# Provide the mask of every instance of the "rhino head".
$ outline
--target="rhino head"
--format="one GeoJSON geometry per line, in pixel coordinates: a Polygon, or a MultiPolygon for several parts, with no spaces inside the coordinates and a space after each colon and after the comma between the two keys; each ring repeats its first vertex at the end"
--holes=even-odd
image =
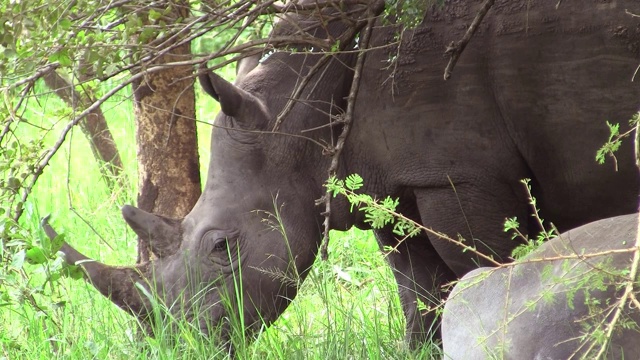
{"type": "MultiPolygon", "coordinates": [[[[282,135],[295,129],[312,129],[327,123],[327,114],[335,113],[344,100],[350,79],[348,71],[324,72],[323,87],[313,86],[301,96],[311,95],[319,101],[311,108],[302,102],[295,105],[278,133],[270,132],[279,113],[290,97],[292,84],[308,66],[309,60],[320,55],[276,53],[244,77],[237,86],[208,71],[200,75],[200,83],[207,93],[220,102],[222,112],[216,118],[212,132],[211,159],[207,183],[200,198],[189,214],[182,219],[171,219],[148,213],[131,206],[122,207],[122,215],[137,235],[148,242],[157,259],[134,267],[112,267],[88,259],[66,243],[62,250],[69,263],[82,265],[90,282],[117,305],[144,320],[150,320],[151,302],[148,294],[152,294],[178,318],[190,321],[206,335],[213,329],[221,329],[223,338],[228,339],[231,328],[229,319],[238,317],[246,332],[250,332],[275,320],[295,297],[297,289],[313,263],[321,238],[323,217],[313,203],[325,193],[322,186],[329,160],[318,145],[301,136],[282,135]],[[287,60],[288,66],[281,66],[283,60],[287,60]]],[[[325,125],[314,131],[315,142],[335,140],[337,130],[325,125]]],[[[344,62],[330,61],[341,68],[344,62]]]]}
{"type": "MultiPolygon", "coordinates": [[[[220,330],[222,339],[228,340],[232,331],[252,331],[275,320],[291,302],[314,261],[322,235],[324,217],[314,203],[326,193],[323,186],[330,160],[322,151],[323,144],[333,144],[341,132],[340,123],[328,124],[346,108],[346,100],[353,76],[354,54],[347,53],[325,58],[324,54],[304,51],[286,52],[276,51],[258,65],[257,60],[241,68],[235,85],[208,71],[199,71],[201,87],[220,104],[221,111],[214,121],[211,138],[211,156],[206,185],[194,208],[182,219],[171,219],[148,213],[131,206],[123,206],[122,215],[137,235],[150,245],[157,259],[132,267],[112,267],[88,259],[66,243],[62,250],[68,262],[82,265],[90,282],[117,305],[147,322],[156,321],[151,315],[152,305],[159,301],[179,320],[187,320],[208,336],[214,328],[220,330]],[[308,80],[282,123],[278,120],[302,78],[308,80]],[[310,72],[320,60],[326,60],[319,71],[310,72]]],[[[347,39],[352,23],[339,16],[332,17],[290,14],[287,21],[274,26],[274,34],[294,34],[302,27],[318,39],[347,39]]],[[[332,229],[343,229],[351,226],[349,206],[332,203],[332,229]]],[[[326,15],[336,10],[330,8],[321,11],[326,15]]]]}

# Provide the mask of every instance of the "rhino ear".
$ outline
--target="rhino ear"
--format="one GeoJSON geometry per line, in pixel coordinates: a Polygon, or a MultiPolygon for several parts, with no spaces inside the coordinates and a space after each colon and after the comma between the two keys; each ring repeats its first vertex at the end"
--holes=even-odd
{"type": "Polygon", "coordinates": [[[227,115],[233,117],[244,125],[251,127],[252,124],[246,123],[246,121],[259,122],[253,126],[257,125],[265,119],[266,112],[260,99],[229,82],[213,72],[204,69],[200,69],[199,81],[203,89],[211,96],[219,102],[222,112],[227,115]]]}
{"type": "Polygon", "coordinates": [[[180,245],[182,239],[181,220],[169,218],[152,214],[132,206],[126,205],[121,208],[124,219],[141,240],[149,244],[153,253],[160,258],[170,255],[176,252],[180,245]]]}

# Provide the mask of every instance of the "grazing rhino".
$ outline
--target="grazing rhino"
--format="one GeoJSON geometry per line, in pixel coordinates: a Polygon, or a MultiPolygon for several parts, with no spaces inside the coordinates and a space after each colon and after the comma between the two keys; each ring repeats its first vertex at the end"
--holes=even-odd
{"type": "MultiPolygon", "coordinates": [[[[498,359],[595,359],[602,346],[606,347],[605,358],[618,359],[640,359],[640,309],[628,298],[610,341],[604,343],[604,337],[629,276],[639,225],[638,213],[596,221],[569,231],[547,242],[514,264],[497,268],[480,268],[469,273],[456,284],[445,305],[442,320],[442,334],[444,358],[453,360],[498,359]]],[[[636,280],[635,296],[640,295],[636,280]]]]}
{"type": "MultiPolygon", "coordinates": [[[[634,169],[631,145],[624,142],[617,156],[618,171],[595,164],[594,154],[610,135],[604,120],[626,122],[638,109],[640,86],[630,80],[640,61],[640,20],[625,13],[625,9],[640,10],[636,0],[574,3],[553,1],[497,1],[460,58],[452,79],[443,81],[443,51],[449,42],[461,39],[480,6],[480,1],[451,0],[429,10],[421,26],[403,32],[401,27],[378,19],[365,60],[354,105],[351,131],[339,160],[338,177],[358,173],[365,179],[362,191],[377,197],[399,197],[401,214],[423,225],[453,237],[463,236],[470,245],[505,262],[516,245],[502,230],[503,219],[515,216],[526,222],[531,211],[520,179],[530,178],[543,216],[564,230],[598,219],[636,211],[640,179],[634,169]]],[[[158,259],[136,267],[114,268],[98,263],[87,265],[88,277],[100,291],[126,310],[143,317],[150,305],[134,284],[156,289],[163,302],[207,332],[211,324],[222,324],[224,334],[230,331],[226,320],[232,314],[241,313],[248,332],[275,320],[291,302],[315,259],[322,236],[323,210],[314,205],[325,193],[324,183],[331,159],[323,153],[322,144],[335,144],[345,124],[335,119],[346,110],[356,56],[349,52],[325,58],[325,52],[276,51],[245,74],[235,86],[213,73],[201,73],[200,84],[222,107],[212,130],[211,153],[207,182],[199,201],[185,219],[167,219],[125,205],[122,215],[140,237],[147,239],[158,259]],[[276,121],[304,78],[308,80],[275,132],[276,121]],[[279,210],[282,231],[274,231],[270,223],[275,208],[279,210]],[[223,307],[223,297],[231,298],[223,307]]],[[[421,234],[400,243],[390,227],[374,230],[380,245],[398,247],[387,257],[396,277],[407,324],[407,337],[415,346],[436,332],[435,314],[418,312],[418,300],[431,305],[445,295],[440,287],[485,263],[479,258],[438,237],[421,234]]],[[[327,16],[326,9],[321,27],[314,15],[295,14],[274,30],[274,36],[301,28],[314,29],[313,37],[338,39],[354,23],[327,16]]],[[[339,196],[331,202],[330,223],[331,229],[371,228],[361,213],[351,212],[349,203],[339,196]]],[[[537,232],[536,225],[523,223],[523,232],[537,232]]],[[[380,6],[379,2],[353,7],[380,6]]]]}

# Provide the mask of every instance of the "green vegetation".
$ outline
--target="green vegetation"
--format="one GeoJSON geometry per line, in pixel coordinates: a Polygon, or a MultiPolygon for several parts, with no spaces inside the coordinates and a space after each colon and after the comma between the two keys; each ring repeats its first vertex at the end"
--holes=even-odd
{"type": "MultiPolygon", "coordinates": [[[[619,148],[623,139],[630,136],[637,128],[640,123],[640,112],[637,113],[629,120],[630,130],[621,134],[619,128],[619,124],[606,121],[606,125],[608,126],[610,133],[609,139],[607,141],[596,153],[596,161],[600,164],[604,164],[607,157],[611,158],[614,163],[614,167],[617,172],[618,168],[615,153],[619,148]]],[[[636,143],[636,157],[638,157],[638,146],[636,143]]]]}

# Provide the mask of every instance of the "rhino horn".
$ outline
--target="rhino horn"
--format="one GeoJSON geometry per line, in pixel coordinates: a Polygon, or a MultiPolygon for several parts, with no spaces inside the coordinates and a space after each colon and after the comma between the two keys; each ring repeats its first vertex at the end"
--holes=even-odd
{"type": "MultiPolygon", "coordinates": [[[[142,286],[149,290],[149,284],[144,275],[149,273],[149,268],[147,264],[135,267],[117,267],[109,266],[95,260],[89,258],[81,253],[64,241],[60,250],[64,255],[64,259],[68,264],[80,266],[84,271],[85,277],[99,292],[121,308],[140,318],[146,318],[150,304],[147,298],[142,295],[136,286],[142,286]]],[[[49,225],[48,218],[45,217],[41,222],[46,235],[52,240],[58,236],[57,232],[49,225]]]]}
{"type": "Polygon", "coordinates": [[[220,103],[221,110],[225,115],[233,117],[238,120],[242,120],[244,114],[250,114],[253,119],[255,115],[266,114],[265,108],[260,100],[256,97],[224,79],[208,69],[201,68],[199,76],[199,81],[202,87],[206,92],[220,103]]]}
{"type": "Polygon", "coordinates": [[[145,211],[129,205],[124,205],[121,210],[123,217],[128,224],[141,240],[149,245],[153,253],[161,259],[176,252],[179,247],[182,238],[181,223],[181,219],[173,219],[149,213],[145,211]]]}

